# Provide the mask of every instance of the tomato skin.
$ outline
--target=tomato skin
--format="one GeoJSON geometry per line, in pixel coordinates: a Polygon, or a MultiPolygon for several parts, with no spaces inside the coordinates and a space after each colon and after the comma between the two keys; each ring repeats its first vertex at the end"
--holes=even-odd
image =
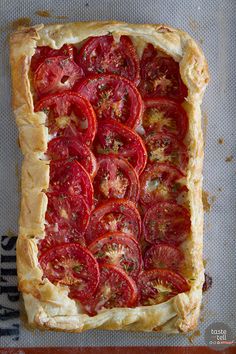
{"type": "Polygon", "coordinates": [[[84,234],[88,225],[89,221],[90,214],[90,210],[84,200],[81,196],[62,195],[59,193],[47,193],[48,201],[47,209],[45,217],[46,222],[45,225],[45,233],[46,235],[44,239],[40,240],[39,245],[38,245],[40,253],[44,253],[48,249],[59,244],[70,242],[77,242],[81,244],[81,245],[85,245],[85,241],[84,234]]]}
{"type": "Polygon", "coordinates": [[[76,160],[70,161],[59,160],[57,161],[50,161],[50,177],[49,192],[57,192],[62,195],[73,195],[71,196],[81,195],[91,210],[93,203],[93,186],[90,178],[88,174],[84,168],[76,160]]]}
{"type": "Polygon", "coordinates": [[[164,269],[155,269],[151,270],[144,271],[140,274],[138,282],[139,296],[139,301],[140,305],[152,305],[164,302],[168,300],[179,293],[186,292],[190,290],[190,288],[185,278],[178,274],[170,270],[164,269]],[[159,286],[159,291],[157,290],[159,286]]]}
{"type": "Polygon", "coordinates": [[[191,223],[189,211],[187,209],[173,201],[166,201],[157,203],[149,208],[146,213],[143,220],[143,234],[147,242],[152,244],[163,243],[167,243],[171,245],[178,245],[184,241],[189,236],[191,228],[191,223]]]}
{"type": "Polygon", "coordinates": [[[99,282],[99,268],[96,260],[88,250],[76,243],[70,243],[68,244],[63,244],[50,249],[40,256],[39,262],[43,270],[44,276],[49,279],[52,283],[65,285],[69,286],[70,292],[69,296],[81,301],[86,299],[95,292],[99,282]]]}
{"type": "Polygon", "coordinates": [[[157,244],[152,246],[145,252],[144,259],[144,268],[145,270],[149,270],[157,268],[164,268],[175,271],[179,271],[183,262],[184,256],[182,252],[177,248],[168,244],[157,244]]]}
{"type": "Polygon", "coordinates": [[[123,270],[112,265],[104,264],[100,269],[100,281],[96,291],[94,295],[89,299],[83,303],[85,309],[89,315],[96,315],[100,310],[118,307],[130,307],[134,305],[137,299],[138,293],[136,285],[133,279],[126,274],[123,270]]]}
{"type": "Polygon", "coordinates": [[[172,57],[168,56],[164,53],[154,48],[153,44],[148,44],[144,50],[141,60],[140,64],[141,70],[141,81],[139,87],[142,97],[166,97],[170,98],[179,102],[183,102],[188,93],[186,87],[182,81],[179,70],[179,65],[172,57]]]}
{"type": "Polygon", "coordinates": [[[59,49],[53,49],[47,46],[38,46],[35,50],[35,54],[33,55],[31,59],[31,63],[30,67],[33,72],[35,72],[40,64],[46,59],[49,57],[63,56],[67,57],[71,59],[74,59],[75,51],[76,53],[76,48],[71,44],[65,44],[59,49]]]}
{"type": "Polygon", "coordinates": [[[83,70],[72,60],[70,58],[63,56],[47,57],[37,68],[34,74],[33,79],[33,85],[35,90],[37,94],[37,98],[42,97],[48,94],[57,93],[66,90],[70,90],[75,84],[79,80],[84,76],[83,70]]]}
{"type": "Polygon", "coordinates": [[[128,159],[129,163],[134,167],[135,171],[139,174],[144,170],[147,160],[147,154],[145,146],[142,140],[139,135],[134,132],[129,128],[120,123],[116,122],[112,120],[104,120],[103,124],[99,125],[97,135],[94,142],[94,148],[95,154],[99,156],[104,155],[111,154],[128,159]]]}
{"type": "Polygon", "coordinates": [[[67,91],[57,94],[51,94],[43,98],[36,103],[34,109],[35,112],[42,111],[47,113],[49,133],[57,136],[72,137],[77,138],[85,144],[91,146],[95,136],[97,128],[96,116],[92,107],[87,99],[72,91],[67,91]]]}
{"type": "Polygon", "coordinates": [[[140,79],[140,75],[139,60],[132,42],[128,36],[121,36],[119,43],[116,43],[112,35],[106,35],[105,36],[91,37],[86,41],[80,50],[77,61],[78,63],[83,69],[86,74],[97,73],[99,74],[104,73],[116,74],[125,77],[130,80],[137,84],[138,84],[140,79]]]}
{"type": "Polygon", "coordinates": [[[71,159],[69,160],[75,159],[84,167],[89,174],[90,174],[91,178],[95,175],[97,167],[96,164],[96,159],[91,150],[84,144],[75,138],[58,137],[53,139],[48,143],[48,147],[46,155],[47,155],[49,159],[54,160],[62,160],[62,159],[66,160],[71,159]]]}
{"type": "Polygon", "coordinates": [[[186,188],[183,184],[184,175],[181,171],[170,164],[164,163],[155,163],[143,172],[140,178],[140,201],[143,205],[148,206],[155,202],[162,201],[170,199],[174,199],[178,197],[186,188]]]}
{"type": "Polygon", "coordinates": [[[142,257],[140,248],[138,243],[131,235],[120,232],[108,232],[91,243],[88,248],[97,260],[100,265],[104,264],[104,263],[113,265],[124,270],[128,275],[134,278],[137,277],[141,270],[142,262],[142,257]]]}
{"type": "Polygon", "coordinates": [[[188,163],[188,154],[186,146],[180,141],[176,139],[174,135],[169,134],[157,133],[151,133],[145,138],[146,147],[148,154],[148,163],[152,164],[157,162],[162,163],[170,163],[181,170],[184,174],[188,163]]]}
{"type": "Polygon", "coordinates": [[[140,188],[138,176],[132,166],[125,160],[120,157],[120,158],[113,155],[106,155],[108,156],[101,157],[97,159],[97,173],[95,177],[93,182],[94,190],[94,200],[95,204],[102,202],[106,200],[115,198],[120,199],[128,199],[135,203],[138,201],[140,188]]]}
{"type": "Polygon", "coordinates": [[[110,231],[116,231],[131,234],[137,239],[139,239],[141,231],[141,218],[137,209],[136,208],[134,203],[129,200],[123,199],[111,199],[94,209],[90,216],[90,222],[86,234],[86,239],[89,244],[97,238],[110,231]]]}
{"type": "Polygon", "coordinates": [[[107,74],[91,74],[85,78],[82,79],[75,85],[73,90],[90,101],[95,111],[97,117],[98,123],[105,119],[110,119],[114,121],[117,121],[131,128],[133,128],[140,124],[141,117],[143,112],[143,102],[139,92],[132,82],[127,79],[117,75],[107,74]]]}
{"type": "Polygon", "coordinates": [[[156,97],[158,98],[154,98],[144,99],[144,111],[142,119],[142,124],[146,134],[151,132],[160,133],[170,133],[180,140],[183,140],[188,130],[188,118],[186,112],[180,104],[168,98],[156,97]]]}

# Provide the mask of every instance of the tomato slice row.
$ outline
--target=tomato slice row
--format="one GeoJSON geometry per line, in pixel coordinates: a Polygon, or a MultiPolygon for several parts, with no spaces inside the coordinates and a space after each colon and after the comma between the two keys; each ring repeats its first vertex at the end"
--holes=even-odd
{"type": "Polygon", "coordinates": [[[181,104],[187,95],[187,90],[180,76],[178,63],[149,44],[144,50],[140,64],[130,37],[125,36],[115,39],[111,35],[89,38],[79,50],[71,45],[65,45],[58,51],[45,46],[37,48],[31,63],[35,93],[35,112],[42,111],[47,115],[46,124],[53,139],[49,142],[46,154],[50,161],[50,184],[47,192],[48,200],[45,230],[46,236],[39,244],[39,260],[45,276],[53,283],[68,286],[70,298],[78,300],[89,315],[95,315],[103,309],[157,304],[167,300],[179,293],[189,291],[189,286],[184,277],[180,275],[184,262],[184,256],[179,246],[189,236],[191,227],[189,211],[177,202],[186,191],[185,176],[188,160],[188,153],[184,142],[188,129],[188,118],[181,104]],[[142,261],[141,243],[144,238],[146,245],[142,261]],[[142,222],[139,212],[140,207],[144,212],[142,222]]]}

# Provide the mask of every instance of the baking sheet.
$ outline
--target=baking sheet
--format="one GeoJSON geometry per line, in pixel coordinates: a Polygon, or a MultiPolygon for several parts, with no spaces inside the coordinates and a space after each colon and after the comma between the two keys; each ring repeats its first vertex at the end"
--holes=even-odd
{"type": "Polygon", "coordinates": [[[1,104],[0,155],[0,206],[0,251],[1,255],[0,304],[0,347],[71,346],[170,346],[205,345],[204,338],[205,327],[213,323],[219,321],[229,325],[235,333],[235,310],[236,306],[235,289],[235,247],[236,223],[235,192],[236,180],[235,155],[236,101],[235,97],[236,67],[236,48],[235,35],[236,1],[232,0],[199,1],[178,0],[156,0],[136,1],[120,0],[116,1],[76,0],[65,1],[61,0],[37,0],[33,1],[21,0],[16,1],[0,0],[1,55],[0,68],[0,100],[1,104]],[[169,336],[156,333],[139,333],[103,331],[91,331],[80,334],[68,334],[52,332],[29,331],[24,326],[24,314],[19,314],[21,306],[16,288],[15,253],[15,240],[13,236],[17,234],[17,225],[19,198],[19,169],[21,157],[17,144],[17,131],[10,105],[10,78],[8,44],[9,33],[19,24],[29,24],[95,20],[106,20],[109,19],[138,23],[165,23],[186,30],[201,44],[209,63],[211,81],[204,98],[203,111],[203,124],[206,142],[204,172],[205,221],[204,252],[207,272],[213,277],[213,286],[204,296],[203,306],[199,330],[188,336],[174,335],[169,336]]]}

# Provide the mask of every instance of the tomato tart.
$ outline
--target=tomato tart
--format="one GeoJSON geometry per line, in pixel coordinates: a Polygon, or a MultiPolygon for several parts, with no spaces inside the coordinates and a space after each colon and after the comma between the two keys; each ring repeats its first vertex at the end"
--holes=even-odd
{"type": "Polygon", "coordinates": [[[200,104],[209,79],[206,60],[201,50],[192,38],[184,32],[165,25],[147,25],[112,22],[88,22],[37,26],[20,29],[10,37],[10,54],[13,88],[13,108],[19,130],[19,142],[23,154],[21,207],[17,248],[17,262],[18,278],[30,326],[75,332],[91,329],[119,329],[136,331],[187,332],[194,329],[198,322],[204,278],[204,270],[202,258],[203,233],[202,180],[203,146],[200,104]]]}

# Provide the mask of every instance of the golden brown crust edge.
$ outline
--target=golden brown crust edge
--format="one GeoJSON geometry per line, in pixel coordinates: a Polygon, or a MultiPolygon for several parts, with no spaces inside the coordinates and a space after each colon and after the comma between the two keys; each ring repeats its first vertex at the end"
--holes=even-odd
{"type": "Polygon", "coordinates": [[[29,322],[32,326],[51,329],[76,332],[94,328],[131,330],[138,331],[156,331],[172,333],[186,332],[195,328],[198,320],[202,295],[202,286],[204,279],[204,271],[202,259],[203,235],[202,183],[203,141],[201,126],[201,114],[200,107],[203,95],[209,78],[207,64],[203,54],[193,39],[184,32],[165,25],[143,25],[112,22],[79,22],[81,23],[58,24],[46,26],[41,25],[29,28],[23,28],[11,36],[10,57],[12,72],[13,96],[13,108],[19,130],[21,148],[25,158],[22,167],[22,197],[17,248],[17,263],[19,287],[23,294],[29,322]],[[43,112],[33,113],[33,102],[28,73],[31,58],[37,45],[48,45],[55,48],[59,48],[65,43],[77,43],[92,35],[101,35],[111,32],[115,35],[126,34],[131,36],[138,50],[141,43],[149,42],[165,51],[180,62],[180,70],[182,78],[188,89],[188,98],[184,105],[189,117],[189,146],[190,158],[187,178],[192,226],[191,236],[185,245],[186,254],[191,265],[191,290],[187,293],[182,293],[162,304],[131,309],[125,308],[116,308],[102,312],[92,318],[82,313],[79,305],[69,298],[67,287],[58,287],[46,280],[42,280],[42,272],[38,264],[37,253],[37,240],[44,236],[44,221],[47,204],[47,198],[44,192],[48,188],[49,178],[49,165],[47,161],[41,161],[40,157],[46,151],[47,145],[48,132],[45,126],[45,116],[43,112]]]}

